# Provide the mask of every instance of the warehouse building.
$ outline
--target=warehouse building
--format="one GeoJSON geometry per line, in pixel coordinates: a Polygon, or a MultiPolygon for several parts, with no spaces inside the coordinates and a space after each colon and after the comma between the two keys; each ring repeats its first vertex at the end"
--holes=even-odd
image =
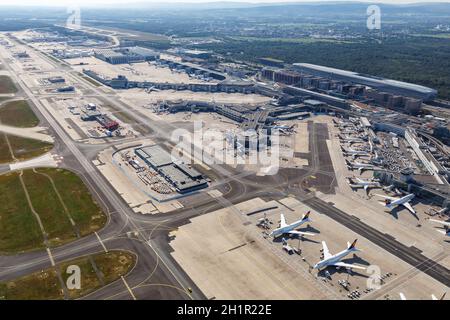
{"type": "Polygon", "coordinates": [[[65,79],[64,78],[60,76],[55,76],[57,77],[51,77],[47,79],[51,84],[65,83],[65,79]]]}
{"type": "Polygon", "coordinates": [[[160,58],[160,55],[156,52],[150,49],[134,46],[136,47],[132,47],[121,49],[121,53],[128,57],[128,63],[139,62],[152,61],[156,60],[160,58]]]}
{"type": "Polygon", "coordinates": [[[57,92],[61,93],[68,92],[73,92],[75,91],[75,87],[73,86],[65,86],[63,87],[57,88],[57,92]]]}
{"type": "Polygon", "coordinates": [[[95,57],[106,62],[113,64],[125,64],[129,62],[128,57],[123,54],[119,52],[116,52],[110,49],[102,49],[100,50],[95,50],[94,53],[95,57]]]}
{"type": "Polygon", "coordinates": [[[163,149],[158,145],[153,145],[135,149],[135,154],[143,160],[146,164],[157,172],[180,193],[182,194],[199,190],[208,187],[208,184],[203,175],[193,168],[183,163],[177,159],[173,159],[172,155],[163,149]]]}

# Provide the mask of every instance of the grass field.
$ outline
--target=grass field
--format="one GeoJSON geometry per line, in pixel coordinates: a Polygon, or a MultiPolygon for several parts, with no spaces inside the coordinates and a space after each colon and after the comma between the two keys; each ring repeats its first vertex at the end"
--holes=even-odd
{"type": "MultiPolygon", "coordinates": [[[[77,236],[76,229],[82,237],[99,229],[106,223],[106,217],[100,208],[93,199],[83,182],[72,172],[61,169],[40,169],[35,172],[31,170],[23,170],[23,179],[33,207],[39,216],[49,240],[49,246],[54,247],[75,240],[77,236]],[[75,226],[71,225],[70,218],[75,222],[75,226]]],[[[0,176],[0,204],[0,254],[9,254],[43,248],[43,236],[37,222],[37,218],[34,216],[26,200],[25,192],[20,183],[19,172],[0,176]]]]}
{"type": "MultiPolygon", "coordinates": [[[[53,146],[52,144],[36,140],[13,136],[2,133],[0,133],[0,148],[3,152],[0,153],[0,163],[9,163],[13,162],[15,158],[20,161],[27,160],[41,155],[51,150],[53,146]],[[11,153],[7,141],[10,143],[13,155],[11,153]]],[[[39,120],[30,107],[27,101],[23,100],[7,102],[0,108],[0,123],[11,126],[25,128],[37,126],[39,124],[39,120]]]]}
{"type": "Polygon", "coordinates": [[[94,201],[86,186],[85,186],[77,175],[70,171],[59,169],[39,169],[38,172],[48,175],[53,181],[56,186],[61,197],[67,208],[69,209],[70,215],[75,222],[79,231],[82,236],[89,234],[101,228],[106,222],[106,216],[100,208],[94,201]]]}
{"type": "Polygon", "coordinates": [[[14,155],[17,160],[21,161],[33,158],[44,154],[49,151],[53,148],[52,144],[36,140],[13,136],[0,133],[0,146],[2,151],[0,154],[0,163],[8,163],[13,162],[14,158],[9,151],[7,144],[7,140],[8,138],[12,150],[14,155]]]}
{"type": "Polygon", "coordinates": [[[0,253],[11,253],[44,248],[43,237],[38,225],[37,221],[33,215],[25,199],[24,193],[18,177],[18,173],[11,173],[13,174],[1,175],[0,179],[0,253]]]}
{"type": "Polygon", "coordinates": [[[13,159],[9,150],[9,149],[5,135],[6,134],[0,133],[0,150],[2,150],[2,152],[0,152],[0,163],[8,163],[13,161],[13,159]]]}
{"type": "Polygon", "coordinates": [[[0,122],[3,124],[18,127],[24,128],[29,127],[34,127],[39,124],[39,120],[34,113],[26,100],[18,100],[5,103],[0,109],[0,122]]]}
{"type": "Polygon", "coordinates": [[[79,266],[81,271],[81,289],[76,289],[68,290],[69,299],[74,299],[79,298],[104,286],[117,280],[122,276],[126,275],[135,265],[136,259],[134,255],[130,253],[122,251],[110,251],[112,252],[98,254],[88,257],[84,257],[58,264],[55,268],[51,268],[25,276],[15,280],[0,284],[0,299],[11,300],[49,300],[64,299],[63,287],[57,277],[57,270],[59,270],[63,278],[64,286],[69,276],[66,271],[68,266],[73,265],[79,266]],[[98,275],[93,268],[92,260],[100,272],[98,275]]]}
{"type": "Polygon", "coordinates": [[[10,77],[2,75],[0,75],[0,94],[6,94],[15,93],[18,91],[17,88],[12,81],[10,77]]]}

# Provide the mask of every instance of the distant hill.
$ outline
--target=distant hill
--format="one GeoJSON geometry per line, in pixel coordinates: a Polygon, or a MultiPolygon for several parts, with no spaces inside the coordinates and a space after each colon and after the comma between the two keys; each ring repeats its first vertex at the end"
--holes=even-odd
{"type": "MultiPolygon", "coordinates": [[[[161,2],[153,3],[141,2],[137,1],[120,5],[112,5],[107,8],[126,8],[133,9],[140,8],[144,10],[148,9],[173,10],[179,11],[184,10],[218,10],[231,11],[240,10],[240,13],[261,15],[274,14],[285,14],[292,15],[300,12],[303,14],[334,14],[338,13],[343,14],[354,14],[358,12],[365,12],[368,6],[375,3],[371,2],[337,1],[315,2],[256,3],[227,1],[223,1],[200,3],[192,3],[188,2],[176,3],[167,3],[161,2]]],[[[422,14],[443,15],[450,14],[450,3],[440,3],[442,2],[424,3],[402,4],[388,4],[384,3],[378,4],[384,13],[400,15],[417,14],[422,14]]]]}

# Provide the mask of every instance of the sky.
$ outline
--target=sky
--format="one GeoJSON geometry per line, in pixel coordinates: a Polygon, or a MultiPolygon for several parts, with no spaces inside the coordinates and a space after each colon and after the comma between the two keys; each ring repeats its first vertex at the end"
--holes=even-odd
{"type": "MultiPolygon", "coordinates": [[[[175,3],[177,2],[194,3],[214,2],[218,0],[127,0],[57,0],[0,0],[0,5],[20,5],[59,6],[66,6],[70,5],[87,6],[95,5],[116,4],[124,4],[128,2],[157,3],[168,3],[166,2],[175,3]]],[[[238,2],[261,3],[272,3],[301,2],[324,1],[326,0],[241,0],[243,1],[235,0],[220,0],[220,2],[238,2]]],[[[450,2],[450,0],[377,0],[373,1],[367,0],[361,2],[373,2],[378,3],[382,2],[387,3],[405,3],[420,2],[424,3],[429,2],[450,2]]],[[[350,1],[348,0],[333,0],[336,1],[350,1]]]]}

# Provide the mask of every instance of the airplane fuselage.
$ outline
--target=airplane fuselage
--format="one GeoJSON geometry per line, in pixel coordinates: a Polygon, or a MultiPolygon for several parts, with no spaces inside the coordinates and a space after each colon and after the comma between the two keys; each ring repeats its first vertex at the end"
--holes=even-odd
{"type": "Polygon", "coordinates": [[[290,232],[291,231],[299,227],[305,223],[306,222],[311,221],[308,219],[303,219],[292,223],[286,226],[275,229],[270,233],[270,236],[274,237],[274,238],[290,232]]]}
{"type": "Polygon", "coordinates": [[[314,269],[321,269],[330,265],[332,265],[338,262],[351,253],[357,251],[356,249],[346,249],[336,254],[317,263],[314,267],[314,269]]]}
{"type": "Polygon", "coordinates": [[[413,199],[415,195],[414,194],[410,194],[397,200],[392,201],[391,203],[387,204],[386,205],[387,208],[392,209],[398,206],[408,202],[413,199]]]}
{"type": "Polygon", "coordinates": [[[368,188],[373,187],[379,187],[379,183],[373,182],[369,182],[371,183],[361,183],[351,184],[349,185],[353,188],[363,188],[370,187],[368,188]]]}

